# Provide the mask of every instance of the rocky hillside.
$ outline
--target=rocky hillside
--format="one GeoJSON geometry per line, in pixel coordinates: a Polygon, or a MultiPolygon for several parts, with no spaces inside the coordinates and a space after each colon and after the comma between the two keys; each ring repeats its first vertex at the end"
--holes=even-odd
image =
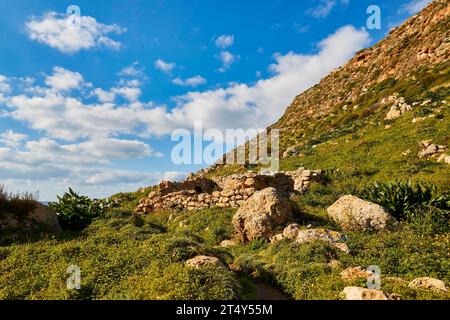
{"type": "Polygon", "coordinates": [[[281,171],[275,174],[254,165],[216,165],[191,176],[184,182],[167,182],[132,193],[121,193],[97,204],[98,210],[91,212],[93,201],[70,192],[53,205],[63,228],[62,232],[48,238],[4,238],[0,231],[0,299],[218,299],[316,299],[385,300],[450,299],[448,266],[450,261],[450,73],[449,1],[437,0],[392,32],[384,41],[359,53],[348,63],[296,98],[283,117],[271,127],[281,129],[281,171]],[[66,288],[65,277],[68,265],[78,265],[82,271],[81,291],[66,288]],[[379,286],[367,288],[367,280],[382,280],[379,286]]]}
{"type": "Polygon", "coordinates": [[[310,120],[319,120],[327,116],[338,106],[348,105],[359,100],[367,93],[370,88],[387,80],[401,80],[409,77],[413,72],[425,66],[429,68],[448,62],[450,54],[450,3],[445,0],[436,0],[421,12],[390,32],[389,36],[377,44],[356,54],[347,64],[332,72],[317,85],[296,97],[293,102],[287,109],[285,115],[271,128],[276,128],[290,132],[300,133],[310,120]]]}

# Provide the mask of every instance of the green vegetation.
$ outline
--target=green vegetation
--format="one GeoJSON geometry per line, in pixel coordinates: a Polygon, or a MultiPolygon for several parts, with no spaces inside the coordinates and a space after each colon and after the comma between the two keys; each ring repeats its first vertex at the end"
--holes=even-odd
{"type": "Polygon", "coordinates": [[[432,208],[437,212],[441,212],[444,217],[450,213],[450,195],[447,193],[438,193],[436,185],[418,183],[414,185],[410,182],[404,183],[397,181],[389,183],[376,183],[363,190],[362,197],[369,201],[379,204],[388,210],[399,220],[403,220],[425,208],[432,208]]]}
{"type": "Polygon", "coordinates": [[[74,230],[82,229],[91,223],[93,220],[98,218],[105,214],[108,209],[112,207],[114,203],[110,199],[102,200],[93,200],[88,197],[79,195],[69,188],[69,192],[64,194],[62,198],[58,196],[58,201],[50,203],[49,206],[54,209],[58,217],[59,222],[62,228],[74,230]]]}

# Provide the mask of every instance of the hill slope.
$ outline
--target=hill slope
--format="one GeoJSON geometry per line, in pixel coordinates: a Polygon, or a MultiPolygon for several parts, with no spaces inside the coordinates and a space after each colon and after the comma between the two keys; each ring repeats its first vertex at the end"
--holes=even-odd
{"type": "MultiPolygon", "coordinates": [[[[311,169],[323,169],[324,181],[311,183],[308,192],[289,198],[294,210],[294,219],[300,229],[321,228],[346,232],[349,252],[344,252],[323,241],[313,241],[300,245],[287,239],[274,243],[259,239],[246,243],[238,243],[231,222],[236,209],[214,208],[189,211],[176,209],[136,216],[132,214],[141,198],[154,189],[112,196],[121,206],[104,214],[84,230],[66,231],[57,236],[7,239],[0,234],[0,299],[250,299],[258,297],[258,285],[263,282],[282,291],[283,296],[296,299],[342,299],[341,291],[347,286],[366,286],[365,278],[343,279],[341,272],[350,267],[380,266],[383,291],[400,295],[402,299],[450,299],[450,292],[413,288],[407,284],[415,278],[429,276],[450,284],[450,235],[449,210],[431,206],[414,208],[413,214],[400,221],[393,230],[376,233],[343,230],[327,216],[327,208],[345,194],[360,194],[372,182],[386,182],[394,179],[426,181],[437,186],[441,192],[450,191],[450,165],[445,162],[449,153],[443,146],[450,146],[450,64],[448,60],[450,43],[450,2],[443,0],[432,3],[420,13],[392,32],[387,38],[376,45],[359,53],[348,63],[325,78],[316,86],[298,96],[280,120],[270,128],[282,129],[281,146],[286,155],[281,162],[281,170],[294,170],[301,166],[311,169]],[[186,261],[198,255],[216,256],[231,268],[225,269],[209,267],[196,269],[186,266],[186,261]],[[70,264],[80,266],[82,273],[81,290],[69,290],[66,286],[67,268],[70,264]],[[234,240],[234,246],[221,246],[224,240],[234,240]]],[[[210,167],[205,175],[214,176],[259,169],[259,167],[228,165],[210,167]]]]}

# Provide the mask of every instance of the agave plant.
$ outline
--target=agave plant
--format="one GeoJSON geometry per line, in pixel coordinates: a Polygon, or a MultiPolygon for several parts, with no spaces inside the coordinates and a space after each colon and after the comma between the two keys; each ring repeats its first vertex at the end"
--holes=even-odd
{"type": "Polygon", "coordinates": [[[103,200],[91,199],[86,196],[81,196],[69,188],[69,192],[65,193],[63,197],[57,197],[59,201],[49,203],[49,206],[54,209],[58,217],[58,219],[62,227],[66,229],[76,230],[81,229],[90,224],[93,220],[103,216],[114,204],[114,203],[108,200],[103,200]]]}
{"type": "Polygon", "coordinates": [[[421,183],[421,182],[414,184],[410,181],[406,182],[394,181],[395,182],[381,183],[376,183],[363,190],[361,196],[367,200],[378,204],[382,206],[392,213],[397,219],[404,219],[408,216],[414,215],[417,210],[415,209],[422,207],[433,207],[439,209],[443,212],[448,214],[450,211],[450,195],[447,193],[439,193],[437,187],[432,184],[421,183]]]}

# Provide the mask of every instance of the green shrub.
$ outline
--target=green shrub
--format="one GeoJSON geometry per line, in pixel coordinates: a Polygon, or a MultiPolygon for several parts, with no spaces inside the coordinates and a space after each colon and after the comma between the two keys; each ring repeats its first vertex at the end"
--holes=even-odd
{"type": "Polygon", "coordinates": [[[432,184],[418,183],[414,185],[409,181],[405,182],[396,181],[387,183],[376,183],[364,189],[361,195],[367,200],[378,204],[382,206],[392,213],[398,220],[404,220],[421,212],[418,208],[423,208],[427,207],[439,209],[438,213],[449,216],[450,208],[450,195],[446,193],[439,193],[436,186],[432,184]]]}
{"type": "Polygon", "coordinates": [[[89,225],[94,219],[104,216],[108,209],[109,209],[113,206],[113,202],[106,200],[93,200],[88,197],[79,195],[69,188],[69,192],[65,193],[63,197],[58,197],[58,202],[52,202],[48,205],[56,212],[59,221],[62,228],[72,230],[77,230],[82,229],[89,225]]]}

